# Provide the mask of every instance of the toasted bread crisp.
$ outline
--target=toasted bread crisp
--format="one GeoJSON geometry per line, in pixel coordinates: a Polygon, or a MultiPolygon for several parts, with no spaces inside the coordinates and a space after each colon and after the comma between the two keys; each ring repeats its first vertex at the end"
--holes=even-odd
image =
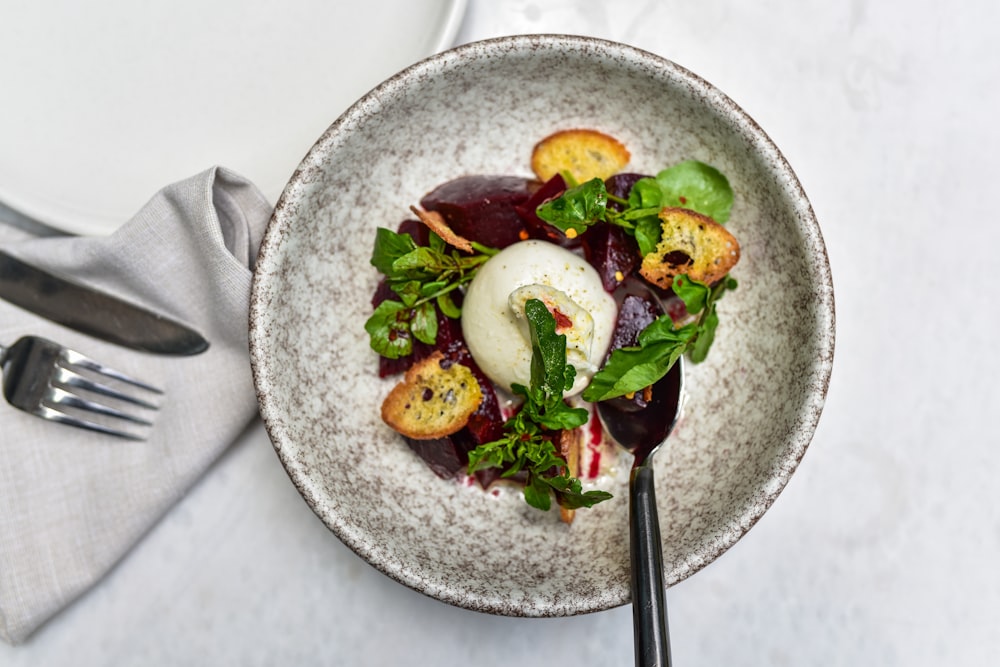
{"type": "Polygon", "coordinates": [[[531,160],[531,167],[536,176],[543,182],[560,173],[569,172],[579,184],[595,178],[605,179],[621,171],[629,162],[630,154],[624,145],[616,139],[599,131],[587,129],[572,129],[554,133],[542,140],[534,147],[531,160]]]}
{"type": "Polygon", "coordinates": [[[406,372],[403,380],[391,391],[382,404],[381,415],[384,422],[402,435],[415,439],[431,439],[444,437],[452,434],[464,427],[483,399],[482,391],[477,380],[469,368],[461,364],[449,362],[439,350],[413,366],[406,372]]]}
{"type": "Polygon", "coordinates": [[[649,281],[665,289],[670,288],[676,275],[686,274],[693,280],[707,284],[713,284],[725,276],[740,259],[740,247],[738,241],[725,227],[708,217],[687,209],[667,207],[658,214],[662,224],[662,238],[655,250],[643,258],[639,273],[649,281]]]}

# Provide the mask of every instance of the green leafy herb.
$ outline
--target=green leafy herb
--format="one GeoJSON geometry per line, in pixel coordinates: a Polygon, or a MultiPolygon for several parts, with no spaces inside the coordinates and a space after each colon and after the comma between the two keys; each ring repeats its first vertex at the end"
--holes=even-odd
{"type": "Polygon", "coordinates": [[[689,160],[677,164],[658,173],[654,179],[662,191],[661,206],[678,207],[689,209],[705,215],[722,224],[728,221],[733,203],[733,193],[727,178],[714,167],[695,160],[689,160]]]}
{"type": "Polygon", "coordinates": [[[608,195],[604,181],[599,178],[595,178],[580,185],[568,189],[561,195],[540,205],[536,210],[536,214],[542,219],[565,232],[573,229],[572,235],[578,235],[597,222],[606,219],[608,195]]]}
{"type": "Polygon", "coordinates": [[[673,288],[690,314],[700,314],[695,321],[676,328],[669,315],[663,315],[648,325],[638,336],[638,345],[614,350],[603,368],[595,374],[591,382],[582,394],[584,400],[594,402],[638,392],[662,378],[683,354],[687,353],[692,362],[699,363],[705,359],[713,341],[719,320],[716,311],[716,302],[728,290],[736,289],[737,283],[729,275],[712,288],[682,275],[674,279],[673,288]]]}
{"type": "Polygon", "coordinates": [[[655,249],[661,238],[661,223],[657,215],[663,207],[678,207],[690,209],[712,218],[721,224],[728,220],[733,202],[733,192],[726,177],[714,167],[695,160],[689,160],[677,164],[660,172],[655,176],[641,179],[634,184],[627,200],[610,197],[602,180],[596,179],[568,189],[561,195],[540,205],[535,212],[543,220],[572,236],[578,235],[594,224],[604,222],[622,227],[636,238],[643,257],[655,249]],[[609,199],[623,204],[623,209],[619,211],[607,206],[609,199]]]}
{"type": "Polygon", "coordinates": [[[365,324],[372,348],[382,356],[395,359],[412,354],[414,339],[432,345],[436,340],[438,327],[437,320],[437,308],[448,317],[458,318],[461,312],[450,296],[453,291],[471,280],[480,266],[498,251],[474,243],[475,254],[463,254],[447,245],[437,234],[431,233],[428,246],[418,246],[411,236],[394,232],[384,228],[378,228],[370,262],[385,276],[389,287],[398,296],[398,300],[386,300],[379,305],[365,324]]]}
{"type": "Polygon", "coordinates": [[[503,468],[503,477],[510,477],[523,471],[528,474],[523,496],[529,505],[544,510],[550,509],[553,495],[561,506],[570,509],[589,507],[611,497],[609,493],[594,490],[583,492],[580,480],[561,472],[567,464],[558,454],[553,440],[559,430],[576,428],[585,424],[589,417],[587,409],[570,407],[563,399],[563,392],[573,386],[576,368],[566,362],[566,337],[556,333],[555,319],[539,299],[529,299],[525,305],[525,314],[529,324],[532,349],[530,386],[512,385],[513,391],[524,398],[523,407],[505,425],[505,434],[501,439],[480,445],[469,454],[469,473],[491,467],[503,468]]]}

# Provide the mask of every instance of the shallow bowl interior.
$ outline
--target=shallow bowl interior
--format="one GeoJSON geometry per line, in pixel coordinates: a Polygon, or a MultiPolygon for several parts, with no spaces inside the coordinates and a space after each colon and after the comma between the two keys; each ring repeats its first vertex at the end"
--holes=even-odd
{"type": "Polygon", "coordinates": [[[549,616],[592,612],[628,602],[627,458],[622,459],[609,488],[615,499],[579,513],[571,526],[526,506],[516,493],[495,494],[436,477],[379,418],[379,404],[394,381],[376,379],[376,360],[363,329],[377,275],[368,262],[376,226],[395,227],[424,193],[450,178],[475,173],[530,175],[529,156],[534,143],[556,129],[594,127],[622,139],[633,155],[628,170],[651,173],[685,158],[716,165],[730,180],[736,197],[729,227],[742,242],[742,260],[733,273],[741,286],[720,303],[721,326],[708,361],[688,367],[685,417],[655,461],[667,582],[676,583],[705,566],[737,541],[768,508],[785,485],[807,447],[822,409],[833,355],[834,319],[832,287],[822,238],[810,206],[792,170],[763,131],[725,95],[682,67],[635,48],[588,38],[546,35],[503,38],[459,47],[419,63],[383,83],[337,119],[309,152],[279,201],[258,258],[251,305],[251,355],[262,415],[281,462],[311,508],[341,540],[385,574],[432,597],[467,608],[508,615],[549,616]]]}

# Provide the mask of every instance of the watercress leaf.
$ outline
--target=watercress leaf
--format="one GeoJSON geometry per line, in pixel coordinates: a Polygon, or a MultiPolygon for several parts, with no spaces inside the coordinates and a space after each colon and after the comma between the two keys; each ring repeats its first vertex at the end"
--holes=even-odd
{"type": "Polygon", "coordinates": [[[558,493],[579,493],[582,489],[582,484],[579,479],[564,475],[549,476],[546,481],[552,489],[558,493]]]}
{"type": "Polygon", "coordinates": [[[572,386],[575,376],[575,367],[566,363],[566,336],[556,333],[555,318],[540,299],[529,299],[525,304],[525,316],[529,323],[532,349],[531,372],[531,384],[542,391],[542,404],[546,406],[556,400],[561,401],[563,392],[572,386]]]}
{"type": "Polygon", "coordinates": [[[388,358],[397,359],[411,354],[413,345],[410,329],[410,309],[400,302],[391,300],[381,302],[366,322],[365,329],[369,335],[371,348],[381,355],[388,358]]]}
{"type": "Polygon", "coordinates": [[[635,221],[635,237],[639,247],[639,254],[644,257],[654,251],[661,240],[662,234],[662,221],[655,215],[651,215],[639,219],[635,221]]]}
{"type": "Polygon", "coordinates": [[[542,477],[533,473],[529,473],[528,480],[524,489],[524,496],[527,503],[531,506],[544,511],[548,511],[551,506],[551,493],[550,488],[542,477]]]}
{"type": "Polygon", "coordinates": [[[562,391],[567,391],[571,389],[575,383],[576,373],[576,368],[570,364],[565,364],[563,373],[564,381],[562,391]]]}
{"type": "Polygon", "coordinates": [[[565,232],[571,228],[578,234],[584,232],[588,227],[605,218],[607,203],[607,191],[604,182],[598,177],[579,185],[568,189],[561,195],[538,206],[536,210],[538,217],[565,232]]]}
{"type": "Polygon", "coordinates": [[[628,202],[631,209],[651,209],[659,210],[663,206],[662,202],[663,194],[662,190],[656,179],[647,177],[638,180],[633,186],[628,197],[628,202]]]}
{"type": "Polygon", "coordinates": [[[692,322],[681,327],[676,327],[669,315],[662,315],[651,323],[639,333],[638,340],[639,345],[643,347],[653,344],[660,343],[678,344],[682,345],[687,344],[697,333],[699,324],[692,322]]]}
{"type": "Polygon", "coordinates": [[[505,451],[509,444],[509,438],[502,438],[502,439],[481,444],[468,453],[468,472],[471,474],[477,471],[493,467],[502,467],[505,462],[505,451]]]}
{"type": "Polygon", "coordinates": [[[400,256],[393,261],[391,269],[394,274],[412,275],[416,272],[433,273],[433,269],[441,264],[441,254],[427,247],[419,246],[400,256]]]}
{"type": "Polygon", "coordinates": [[[409,234],[401,234],[385,228],[376,229],[376,236],[372,255],[370,261],[372,265],[382,273],[388,276],[393,276],[393,264],[395,260],[413,250],[417,246],[409,234]]]}
{"type": "Polygon", "coordinates": [[[390,283],[390,288],[399,296],[402,303],[408,308],[412,308],[421,295],[421,286],[420,281],[412,280],[406,281],[399,281],[390,283]]]}
{"type": "Polygon", "coordinates": [[[684,352],[684,344],[680,342],[660,341],[641,347],[620,348],[613,351],[604,367],[595,374],[591,382],[582,394],[584,400],[594,402],[610,399],[639,391],[661,379],[684,352]]]}
{"type": "Polygon", "coordinates": [[[693,363],[700,363],[706,359],[710,348],[715,338],[715,333],[719,323],[719,320],[714,303],[708,310],[705,316],[701,321],[700,330],[689,352],[689,357],[693,363]]]}
{"type": "Polygon", "coordinates": [[[551,439],[543,438],[535,438],[526,441],[525,451],[527,452],[527,457],[531,463],[530,469],[537,474],[544,475],[554,468],[557,468],[565,465],[565,460],[558,455],[551,439]]]}
{"type": "Polygon", "coordinates": [[[433,302],[426,301],[413,309],[413,315],[411,321],[411,333],[420,341],[429,344],[433,344],[436,340],[438,328],[437,314],[433,302]]]}
{"type": "Polygon", "coordinates": [[[671,287],[673,292],[684,302],[687,312],[691,314],[696,314],[704,309],[710,298],[711,290],[706,284],[692,279],[685,274],[682,274],[675,277],[671,287]]]}
{"type": "Polygon", "coordinates": [[[566,430],[576,428],[587,423],[590,414],[583,408],[573,408],[561,400],[545,408],[543,413],[537,415],[535,421],[545,428],[552,430],[566,430]]]}
{"type": "Polygon", "coordinates": [[[658,173],[655,178],[662,192],[661,205],[686,208],[710,217],[721,224],[728,220],[733,202],[733,192],[727,178],[714,167],[695,160],[689,160],[675,165],[658,173]]]}
{"type": "Polygon", "coordinates": [[[435,281],[430,281],[419,284],[419,293],[420,297],[425,298],[433,296],[438,292],[444,289],[448,286],[448,282],[444,280],[439,280],[435,281]]]}
{"type": "Polygon", "coordinates": [[[569,509],[589,508],[598,503],[611,499],[613,495],[605,491],[599,490],[590,490],[586,492],[572,491],[557,493],[557,499],[561,507],[569,509]]]}
{"type": "Polygon", "coordinates": [[[461,310],[454,302],[451,296],[450,292],[439,295],[436,299],[437,306],[443,314],[452,319],[458,319],[461,315],[461,310]]]}
{"type": "Polygon", "coordinates": [[[612,494],[604,491],[595,490],[583,492],[580,480],[576,478],[561,475],[546,478],[546,482],[552,489],[560,506],[567,509],[578,509],[584,507],[591,507],[595,504],[613,498],[612,494]]]}
{"type": "Polygon", "coordinates": [[[448,245],[436,232],[430,231],[428,239],[428,247],[437,252],[446,252],[448,245]]]}

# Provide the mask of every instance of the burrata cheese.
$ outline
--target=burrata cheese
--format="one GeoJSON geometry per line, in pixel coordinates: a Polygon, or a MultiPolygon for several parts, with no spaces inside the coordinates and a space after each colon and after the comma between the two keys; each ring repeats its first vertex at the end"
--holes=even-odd
{"type": "Polygon", "coordinates": [[[599,368],[608,350],[616,321],[617,311],[613,297],[606,292],[595,269],[580,256],[551,243],[529,239],[507,247],[482,265],[467,289],[462,308],[462,330],[471,354],[481,369],[495,384],[509,392],[513,383],[529,386],[531,354],[530,333],[524,313],[524,303],[533,298],[541,300],[556,317],[557,333],[567,335],[567,361],[576,368],[577,373],[573,388],[563,394],[568,397],[581,392],[599,368]]]}

